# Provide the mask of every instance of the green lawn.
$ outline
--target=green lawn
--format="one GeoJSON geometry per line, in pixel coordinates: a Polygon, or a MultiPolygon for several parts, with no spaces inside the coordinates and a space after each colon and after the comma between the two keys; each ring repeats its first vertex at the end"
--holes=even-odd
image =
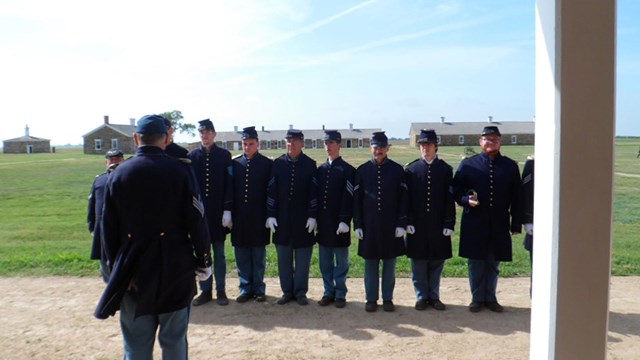
{"type": "MultiPolygon", "coordinates": [[[[58,148],[56,154],[0,154],[0,276],[45,275],[85,275],[96,276],[98,272],[98,263],[89,259],[91,238],[86,225],[87,198],[94,176],[104,171],[104,160],[102,156],[82,154],[82,148],[58,148]]],[[[640,139],[623,139],[616,143],[614,227],[614,249],[612,271],[613,275],[640,275],[640,248],[638,244],[640,205],[640,178],[629,175],[640,175],[640,159],[636,159],[640,139]]],[[[514,236],[514,261],[501,266],[501,276],[528,276],[530,271],[528,253],[522,248],[522,236],[514,236]]],[[[388,155],[402,165],[418,157],[418,150],[405,143],[394,143],[388,155]]],[[[464,152],[465,147],[441,147],[438,155],[456,169],[464,152]]],[[[503,146],[503,153],[519,162],[522,167],[527,156],[533,153],[533,146],[503,146]]],[[[467,276],[466,260],[455,256],[445,264],[445,276],[467,276]]],[[[370,158],[369,148],[361,149],[342,149],[342,156],[356,167],[370,158]]],[[[363,262],[357,255],[357,240],[354,236],[351,251],[350,277],[361,277],[363,273],[363,262]]],[[[277,276],[275,248],[271,244],[268,248],[267,276],[277,276]]],[[[410,275],[410,266],[407,257],[399,257],[397,274],[402,277],[410,275]]],[[[232,247],[227,243],[226,251],[229,272],[235,276],[235,264],[232,247]]],[[[304,152],[321,163],[326,158],[322,149],[310,150],[304,152]]],[[[316,247],[312,261],[312,277],[319,277],[316,247]]],[[[262,151],[267,156],[277,157],[282,154],[283,150],[262,151]]],[[[457,253],[458,231],[453,236],[454,254],[457,253]]]]}

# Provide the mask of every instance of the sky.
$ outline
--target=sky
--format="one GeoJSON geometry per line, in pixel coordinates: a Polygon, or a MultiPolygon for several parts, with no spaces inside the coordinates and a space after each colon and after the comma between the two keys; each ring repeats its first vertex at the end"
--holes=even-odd
{"type": "MultiPolygon", "coordinates": [[[[188,124],[210,117],[219,132],[250,126],[284,130],[290,126],[300,129],[337,128],[382,128],[391,137],[408,138],[410,123],[434,121],[486,121],[489,115],[496,121],[532,121],[535,116],[535,0],[241,0],[179,1],[113,0],[106,2],[75,0],[3,0],[0,6],[0,94],[3,113],[0,129],[0,141],[22,136],[27,124],[32,136],[50,139],[52,145],[82,144],[82,136],[101,125],[106,114],[112,124],[128,124],[131,118],[179,109],[188,124]]],[[[640,101],[640,0],[618,0],[617,77],[617,135],[640,136],[640,125],[636,108],[640,101]]],[[[177,142],[197,141],[196,137],[177,135],[177,142]]]]}

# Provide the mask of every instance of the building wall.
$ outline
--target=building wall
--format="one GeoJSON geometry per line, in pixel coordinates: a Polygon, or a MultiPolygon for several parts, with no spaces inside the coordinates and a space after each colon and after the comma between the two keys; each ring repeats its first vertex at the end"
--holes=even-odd
{"type": "Polygon", "coordinates": [[[106,127],[84,137],[84,143],[83,148],[85,154],[104,154],[111,149],[111,143],[113,138],[118,139],[119,145],[118,144],[119,149],[128,154],[135,153],[136,149],[133,138],[132,136],[126,136],[110,128],[106,127]],[[103,142],[100,150],[95,150],[95,140],[99,139],[103,142]]]}
{"type": "MultiPolygon", "coordinates": [[[[460,143],[460,135],[440,135],[440,146],[478,146],[480,135],[476,134],[471,135],[464,135],[463,143],[460,143]]],[[[502,146],[511,145],[534,145],[535,139],[535,134],[506,134],[502,134],[502,146]],[[515,143],[512,142],[512,136],[516,136],[515,143]]],[[[410,144],[414,146],[418,146],[417,141],[420,135],[413,133],[410,138],[410,144]]]]}
{"type": "Polygon", "coordinates": [[[3,153],[27,153],[28,146],[31,145],[33,153],[51,153],[50,141],[19,141],[3,142],[3,153]]]}

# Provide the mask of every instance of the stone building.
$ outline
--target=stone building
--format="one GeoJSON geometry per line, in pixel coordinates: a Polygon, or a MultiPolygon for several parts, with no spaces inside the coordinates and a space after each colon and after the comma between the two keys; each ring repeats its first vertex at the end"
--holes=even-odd
{"type": "Polygon", "coordinates": [[[130,125],[116,124],[110,124],[109,120],[109,116],[105,115],[103,124],[87,133],[83,137],[83,149],[85,154],[104,154],[111,149],[120,149],[126,154],[133,154],[136,150],[133,135],[136,129],[135,123],[135,119],[130,119],[130,125]]]}
{"type": "Polygon", "coordinates": [[[5,140],[3,142],[3,153],[51,153],[50,139],[47,139],[30,136],[28,124],[25,128],[25,135],[17,138],[5,140]]]}

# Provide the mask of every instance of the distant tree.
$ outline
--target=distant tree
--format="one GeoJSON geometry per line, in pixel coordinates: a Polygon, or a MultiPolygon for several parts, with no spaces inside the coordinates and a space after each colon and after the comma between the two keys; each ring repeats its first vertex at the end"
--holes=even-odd
{"type": "Polygon", "coordinates": [[[173,110],[171,111],[165,112],[158,114],[164,117],[171,121],[172,127],[180,133],[185,133],[191,136],[195,136],[195,130],[196,128],[194,124],[183,123],[183,116],[180,110],[173,110]]]}

